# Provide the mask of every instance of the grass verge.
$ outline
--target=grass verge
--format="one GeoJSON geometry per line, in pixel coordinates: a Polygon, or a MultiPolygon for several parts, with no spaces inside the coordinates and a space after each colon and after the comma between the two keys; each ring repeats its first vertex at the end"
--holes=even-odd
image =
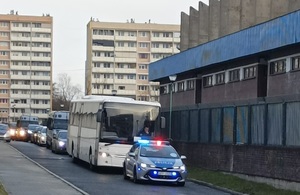
{"type": "Polygon", "coordinates": [[[8,194],[5,190],[2,184],[0,182],[0,195],[8,195],[8,194]]]}
{"type": "Polygon", "coordinates": [[[300,195],[300,192],[298,192],[286,190],[277,189],[271,186],[266,184],[249,181],[242,179],[236,176],[231,175],[222,173],[222,172],[206,170],[199,168],[192,167],[188,167],[188,178],[194,179],[209,183],[214,185],[232,190],[237,192],[254,195],[300,195]]]}

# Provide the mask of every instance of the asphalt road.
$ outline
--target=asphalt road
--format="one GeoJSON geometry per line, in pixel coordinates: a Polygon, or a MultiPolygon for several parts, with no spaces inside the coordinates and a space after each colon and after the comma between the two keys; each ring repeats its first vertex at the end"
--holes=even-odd
{"type": "MultiPolygon", "coordinates": [[[[68,155],[54,154],[45,147],[41,147],[31,143],[16,141],[12,141],[11,145],[21,152],[47,169],[69,182],[91,195],[102,194],[108,195],[131,194],[138,194],[151,195],[155,194],[166,195],[221,195],[229,194],[208,187],[199,185],[195,183],[187,181],[185,187],[180,187],[173,185],[147,183],[139,184],[135,184],[131,181],[123,180],[122,169],[107,169],[95,172],[90,171],[87,164],[83,163],[74,164],[68,155]]],[[[46,182],[44,187],[47,187],[46,182]]]]}

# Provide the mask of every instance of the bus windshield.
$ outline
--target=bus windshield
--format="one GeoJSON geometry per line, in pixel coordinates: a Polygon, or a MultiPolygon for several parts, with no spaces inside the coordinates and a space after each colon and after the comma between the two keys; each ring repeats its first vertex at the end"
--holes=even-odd
{"type": "Polygon", "coordinates": [[[24,120],[20,120],[21,124],[21,127],[26,127],[26,129],[29,125],[30,124],[37,124],[38,126],[38,121],[32,121],[24,120]]]}
{"type": "Polygon", "coordinates": [[[143,128],[144,122],[146,120],[150,121],[151,125],[150,128],[150,132],[154,132],[155,128],[155,122],[159,114],[160,107],[156,106],[137,104],[116,103],[112,103],[108,102],[110,103],[105,103],[103,112],[102,113],[102,119],[100,135],[100,140],[103,139],[126,141],[134,137],[141,128],[143,128]]]}
{"type": "Polygon", "coordinates": [[[66,119],[54,119],[54,129],[62,129],[67,130],[68,128],[68,120],[66,119]]]}

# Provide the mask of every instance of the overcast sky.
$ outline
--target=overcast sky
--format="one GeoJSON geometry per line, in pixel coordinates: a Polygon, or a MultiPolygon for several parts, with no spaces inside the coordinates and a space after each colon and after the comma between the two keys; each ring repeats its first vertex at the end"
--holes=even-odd
{"type": "MultiPolygon", "coordinates": [[[[149,21],[160,24],[180,24],[180,16],[181,12],[189,13],[190,5],[198,10],[198,3],[200,0],[46,0],[9,0],[1,2],[0,11],[1,14],[8,14],[11,10],[18,11],[18,15],[26,15],[41,16],[44,14],[50,14],[53,18],[53,78],[55,83],[59,73],[67,73],[71,78],[73,84],[79,84],[84,92],[84,69],[86,57],[86,26],[92,17],[104,22],[125,22],[133,18],[136,23],[144,23],[149,21]]],[[[203,2],[207,4],[209,0],[201,0],[203,2]]]]}

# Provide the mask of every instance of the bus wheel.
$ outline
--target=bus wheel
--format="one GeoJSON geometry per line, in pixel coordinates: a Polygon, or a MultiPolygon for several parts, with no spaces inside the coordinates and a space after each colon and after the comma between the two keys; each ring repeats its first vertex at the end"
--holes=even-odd
{"type": "Polygon", "coordinates": [[[72,161],[73,163],[77,163],[77,160],[74,154],[74,148],[72,146],[71,158],[72,156],[72,161]]]}
{"type": "Polygon", "coordinates": [[[91,171],[95,171],[95,167],[92,163],[92,155],[90,151],[89,158],[89,168],[91,171]]]}

